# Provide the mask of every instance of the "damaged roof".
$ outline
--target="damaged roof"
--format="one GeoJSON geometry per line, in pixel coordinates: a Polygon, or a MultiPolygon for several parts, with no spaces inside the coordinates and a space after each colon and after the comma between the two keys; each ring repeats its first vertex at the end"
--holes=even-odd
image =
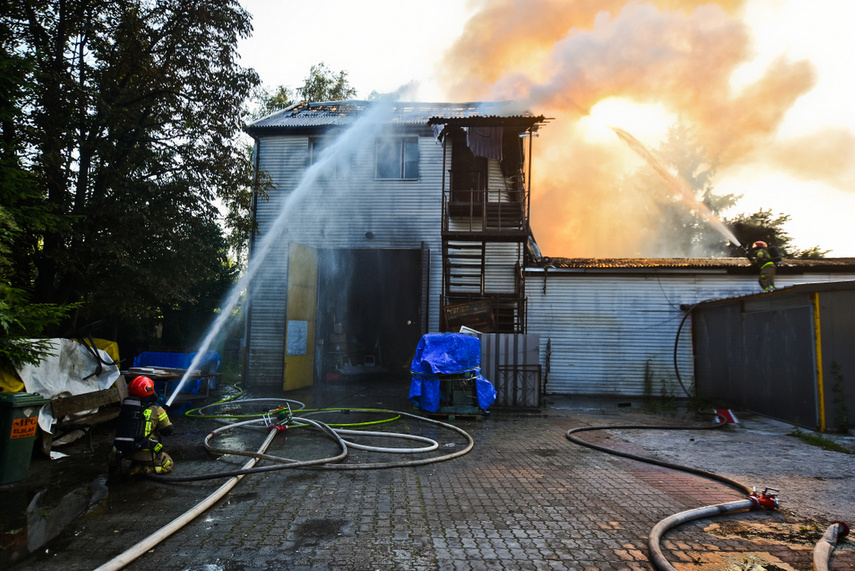
{"type": "MultiPolygon", "coordinates": [[[[476,125],[510,125],[528,128],[547,121],[544,116],[535,116],[526,111],[521,111],[508,102],[429,103],[423,102],[399,102],[392,103],[392,115],[390,123],[401,125],[437,125],[441,124],[476,125]]],[[[312,128],[350,125],[375,102],[358,100],[314,102],[301,102],[262,118],[250,124],[246,129],[251,135],[265,133],[278,129],[312,128]]]]}
{"type": "MultiPolygon", "coordinates": [[[[755,269],[748,259],[742,257],[734,258],[567,258],[543,257],[540,261],[529,266],[531,268],[541,268],[586,271],[601,270],[721,270],[733,272],[754,271],[755,269]]],[[[855,272],[855,258],[795,259],[785,258],[778,267],[778,273],[797,273],[822,271],[827,272],[855,272]]]]}

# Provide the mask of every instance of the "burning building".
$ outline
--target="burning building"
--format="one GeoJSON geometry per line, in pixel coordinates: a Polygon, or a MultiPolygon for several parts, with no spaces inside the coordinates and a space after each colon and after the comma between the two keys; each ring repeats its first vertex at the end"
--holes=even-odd
{"type": "MultiPolygon", "coordinates": [[[[543,395],[683,396],[695,386],[695,359],[690,308],[704,301],[757,295],[756,273],[746,259],[573,259],[541,257],[530,220],[533,138],[549,119],[497,103],[411,103],[377,104],[349,101],[298,104],[251,124],[257,168],[270,179],[269,198],[254,201],[258,226],[252,256],[266,259],[249,289],[245,377],[248,387],[292,389],[308,386],[319,380],[361,373],[405,375],[421,334],[459,329],[462,325],[490,335],[484,344],[488,353],[481,358],[497,386],[499,405],[539,406],[543,395]]],[[[778,286],[855,280],[855,260],[786,260],[778,272],[778,286]]]]}
{"type": "Polygon", "coordinates": [[[530,262],[534,242],[529,225],[529,188],[532,136],[546,121],[545,117],[505,109],[502,104],[445,104],[403,103],[370,105],[360,101],[321,103],[301,103],[252,124],[247,131],[254,137],[257,166],[272,182],[269,201],[255,201],[259,239],[274,233],[280,237],[267,246],[272,251],[250,293],[246,376],[250,385],[295,388],[311,384],[313,379],[365,370],[405,372],[422,333],[470,325],[486,332],[525,333],[526,312],[523,270],[530,262]]]}

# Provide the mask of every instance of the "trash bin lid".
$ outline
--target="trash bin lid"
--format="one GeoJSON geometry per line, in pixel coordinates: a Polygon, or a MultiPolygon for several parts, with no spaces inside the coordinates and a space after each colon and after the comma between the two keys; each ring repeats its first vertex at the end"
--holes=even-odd
{"type": "Polygon", "coordinates": [[[0,394],[0,407],[7,408],[15,408],[31,406],[39,406],[48,402],[48,399],[46,399],[37,393],[32,393],[18,392],[16,393],[4,393],[0,394]]]}

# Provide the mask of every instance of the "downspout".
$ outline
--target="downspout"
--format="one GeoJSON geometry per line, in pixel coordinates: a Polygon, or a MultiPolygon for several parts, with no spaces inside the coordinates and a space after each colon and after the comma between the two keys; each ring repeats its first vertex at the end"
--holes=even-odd
{"type": "Polygon", "coordinates": [[[810,292],[813,307],[814,327],[815,355],[816,359],[817,375],[818,411],[820,432],[826,432],[826,420],[824,394],[824,383],[822,353],[821,330],[819,297],[818,292],[810,292]]]}

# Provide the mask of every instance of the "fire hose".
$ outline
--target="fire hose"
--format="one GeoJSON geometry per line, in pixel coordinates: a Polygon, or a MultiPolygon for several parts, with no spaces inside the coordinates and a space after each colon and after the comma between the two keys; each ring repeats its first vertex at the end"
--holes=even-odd
{"type": "Polygon", "coordinates": [[[706,429],[720,428],[726,424],[720,416],[716,414],[717,419],[721,421],[710,425],[696,426],[686,426],[664,425],[659,426],[641,425],[621,425],[580,427],[568,430],[564,436],[573,443],[614,455],[690,473],[720,482],[748,494],[748,499],[722,504],[712,505],[683,512],[670,516],[661,521],[652,529],[648,539],[648,546],[651,562],[657,570],[674,571],[675,569],[662,554],[659,544],[662,535],[671,528],[695,519],[764,508],[773,509],[779,505],[774,491],[768,489],[758,496],[753,489],[737,481],[718,474],[686,466],[623,452],[581,440],[573,435],[578,432],[609,429],[650,429],[673,430],[706,429]]]}
{"type": "Polygon", "coordinates": [[[813,556],[813,569],[816,571],[827,571],[830,569],[829,564],[839,537],[845,537],[849,532],[849,527],[843,522],[838,521],[829,526],[821,539],[815,546],[813,556]]]}
{"type": "Polygon", "coordinates": [[[339,429],[335,430],[324,423],[304,417],[294,417],[288,413],[274,422],[271,415],[226,425],[211,432],[205,437],[205,446],[209,451],[251,457],[241,469],[187,477],[173,477],[146,475],[148,479],[166,482],[184,482],[226,477],[231,478],[204,500],[171,522],[110,561],[98,567],[95,571],[115,571],[124,567],[190,522],[228,493],[244,475],[288,468],[313,468],[368,469],[423,465],[447,460],[467,454],[474,446],[474,440],[465,430],[443,422],[404,412],[375,409],[329,409],[315,412],[315,414],[333,410],[394,413],[450,429],[464,436],[468,444],[459,451],[430,458],[396,462],[345,465],[336,463],[346,458],[349,447],[365,450],[390,453],[418,453],[432,451],[439,447],[437,442],[421,436],[339,429]],[[312,427],[333,439],[341,449],[340,453],[332,457],[303,461],[299,461],[265,454],[268,448],[285,423],[297,422],[302,426],[312,427]],[[210,442],[216,435],[233,428],[250,426],[261,423],[266,424],[269,431],[267,437],[256,452],[215,448],[210,442]],[[367,446],[345,441],[339,433],[350,435],[388,436],[416,441],[429,445],[411,449],[367,446]],[[261,460],[274,461],[273,466],[254,467],[261,460]]]}
{"type": "Polygon", "coordinates": [[[650,552],[650,558],[655,568],[667,571],[677,571],[663,555],[660,548],[660,541],[663,534],[670,529],[687,522],[706,517],[736,513],[763,508],[768,509],[774,509],[778,507],[778,501],[774,491],[767,489],[761,494],[752,493],[748,499],[725,503],[706,506],[678,513],[661,520],[651,531],[648,540],[648,548],[650,552]]]}

